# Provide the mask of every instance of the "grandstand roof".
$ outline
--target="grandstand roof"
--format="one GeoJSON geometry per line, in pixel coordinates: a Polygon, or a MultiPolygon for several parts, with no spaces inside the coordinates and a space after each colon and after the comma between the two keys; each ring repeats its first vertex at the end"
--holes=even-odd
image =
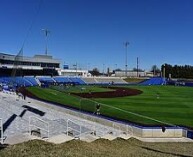
{"type": "MultiPolygon", "coordinates": [[[[48,55],[36,55],[33,57],[22,56],[22,61],[30,62],[34,62],[53,63],[60,64],[60,60],[58,59],[54,59],[52,56],[48,55]]],[[[14,61],[16,56],[17,55],[13,55],[4,53],[0,53],[0,59],[3,60],[7,60],[14,61]]]]}

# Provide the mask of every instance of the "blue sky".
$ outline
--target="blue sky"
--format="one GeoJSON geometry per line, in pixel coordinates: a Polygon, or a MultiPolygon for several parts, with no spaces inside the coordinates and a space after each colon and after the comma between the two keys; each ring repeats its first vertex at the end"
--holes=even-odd
{"type": "Polygon", "coordinates": [[[24,56],[32,56],[36,54],[43,54],[45,51],[45,38],[41,29],[46,28],[51,31],[48,41],[48,53],[56,58],[61,59],[62,63],[73,64],[77,62],[78,66],[84,68],[90,68],[97,67],[102,70],[104,63],[104,68],[110,67],[113,70],[115,67],[124,69],[125,65],[125,49],[122,42],[129,41],[128,52],[128,69],[136,68],[136,58],[139,57],[140,63],[140,68],[148,70],[155,64],[159,66],[164,63],[175,64],[188,64],[193,65],[193,1],[191,0],[0,0],[0,52],[13,54],[17,54],[22,46],[32,22],[33,24],[24,46],[24,56]]]}

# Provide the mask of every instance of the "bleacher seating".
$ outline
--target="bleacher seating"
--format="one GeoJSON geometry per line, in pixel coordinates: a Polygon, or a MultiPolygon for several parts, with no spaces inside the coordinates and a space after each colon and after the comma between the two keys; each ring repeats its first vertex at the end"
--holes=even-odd
{"type": "Polygon", "coordinates": [[[63,84],[73,83],[78,85],[82,85],[86,83],[80,78],[78,77],[68,77],[56,76],[58,77],[53,77],[54,80],[58,83],[65,83],[63,84]]]}
{"type": "Polygon", "coordinates": [[[30,82],[26,80],[22,77],[15,77],[15,83],[19,86],[24,86],[29,87],[27,86],[32,86],[34,85],[30,82]]]}
{"type": "Polygon", "coordinates": [[[87,84],[80,78],[74,77],[70,77],[72,78],[69,78],[72,82],[78,85],[82,85],[87,84]]]}
{"type": "Polygon", "coordinates": [[[161,77],[154,77],[152,78],[151,78],[147,80],[143,81],[145,82],[140,83],[140,85],[161,85],[165,84],[165,79],[161,77]]]}
{"type": "Polygon", "coordinates": [[[107,84],[111,83],[116,84],[127,84],[127,82],[120,78],[116,78],[115,76],[115,78],[111,77],[100,77],[102,78],[98,77],[96,78],[94,79],[96,79],[98,83],[103,84],[107,84]]]}
{"type": "Polygon", "coordinates": [[[25,78],[24,76],[24,79],[30,82],[30,84],[31,82],[33,86],[38,86],[39,85],[36,80],[35,77],[26,76],[25,78]]]}
{"type": "Polygon", "coordinates": [[[0,80],[1,85],[2,84],[6,84],[10,82],[10,81],[9,77],[1,77],[0,80]]]}
{"type": "Polygon", "coordinates": [[[94,77],[83,77],[82,80],[87,84],[97,84],[98,83],[94,77]]]}
{"type": "Polygon", "coordinates": [[[1,77],[0,79],[0,83],[5,84],[10,84],[14,86],[24,86],[28,87],[29,86],[33,86],[34,85],[31,81],[26,79],[23,77],[1,77]]]}
{"type": "Polygon", "coordinates": [[[87,84],[107,84],[111,83],[116,84],[126,84],[128,83],[121,78],[115,77],[85,77],[81,79],[87,84]]]}
{"type": "Polygon", "coordinates": [[[58,77],[53,77],[54,80],[58,83],[65,83],[63,84],[71,83],[71,81],[68,77],[56,76],[58,77]]]}
{"type": "Polygon", "coordinates": [[[54,83],[55,81],[52,77],[46,76],[38,76],[37,78],[40,82],[45,83],[54,83]]]}
{"type": "Polygon", "coordinates": [[[26,76],[24,77],[0,77],[0,83],[11,84],[15,86],[37,86],[41,84],[45,84],[47,85],[55,83],[61,83],[65,84],[72,83],[77,85],[92,84],[118,84],[118,85],[122,84],[126,84],[128,83],[121,78],[111,77],[75,77],[57,76],[53,77],[47,76],[39,76],[35,77],[31,76],[26,76]]]}

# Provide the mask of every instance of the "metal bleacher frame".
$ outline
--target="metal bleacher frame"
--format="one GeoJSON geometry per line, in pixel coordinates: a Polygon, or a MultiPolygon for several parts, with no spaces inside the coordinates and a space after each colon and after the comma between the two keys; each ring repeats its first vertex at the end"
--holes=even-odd
{"type": "MultiPolygon", "coordinates": [[[[49,127],[49,123],[39,118],[34,116],[30,116],[29,119],[29,132],[31,135],[32,131],[32,127],[34,127],[41,130],[40,131],[40,132],[43,131],[47,133],[47,137],[45,138],[49,138],[49,132],[50,134],[49,127]],[[47,127],[47,129],[44,128],[46,127],[41,127],[35,124],[33,124],[31,123],[33,119],[37,120],[46,125],[47,127]]],[[[41,138],[44,138],[42,136],[41,134],[41,138]]]]}
{"type": "Polygon", "coordinates": [[[0,143],[3,144],[4,140],[3,129],[3,125],[2,118],[0,118],[0,136],[1,134],[0,139],[0,143]]]}

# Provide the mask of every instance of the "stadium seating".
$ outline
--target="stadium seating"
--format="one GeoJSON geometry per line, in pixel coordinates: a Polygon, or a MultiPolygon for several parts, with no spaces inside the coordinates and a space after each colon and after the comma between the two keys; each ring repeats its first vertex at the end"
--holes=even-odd
{"type": "Polygon", "coordinates": [[[154,77],[152,78],[151,78],[147,80],[143,81],[145,82],[140,83],[140,85],[162,85],[166,83],[164,82],[166,82],[164,78],[160,77],[154,77]]]}
{"type": "Polygon", "coordinates": [[[31,82],[27,80],[22,77],[15,77],[15,81],[14,79],[15,83],[19,86],[33,86],[33,84],[31,82]]]}
{"type": "Polygon", "coordinates": [[[72,137],[82,137],[90,139],[91,133],[95,132],[95,137],[101,137],[109,134],[110,131],[114,135],[119,136],[120,132],[121,133],[119,129],[112,127],[106,126],[103,124],[94,123],[94,122],[83,119],[82,118],[70,115],[65,112],[65,108],[59,108],[56,106],[53,108],[46,105],[39,105],[36,100],[29,102],[22,99],[19,99],[17,95],[13,95],[6,93],[1,92],[0,95],[1,102],[0,107],[3,112],[1,112],[1,118],[4,125],[4,129],[5,143],[8,143],[10,138],[11,139],[18,136],[19,137],[30,130],[30,132],[34,131],[38,128],[41,129],[41,137],[43,138],[48,137],[47,131],[49,134],[49,139],[57,135],[62,135],[66,134],[72,137]],[[38,114],[40,112],[47,113],[42,115],[38,114]],[[37,110],[39,112],[33,112],[37,110]],[[58,112],[59,109],[62,112],[58,112]],[[47,127],[48,125],[49,123],[49,127],[47,127]]]}
{"type": "Polygon", "coordinates": [[[72,82],[78,85],[82,85],[87,84],[80,78],[76,77],[73,77],[69,78],[72,82]]]}
{"type": "Polygon", "coordinates": [[[128,83],[121,78],[115,77],[85,77],[81,79],[87,84],[107,84],[111,83],[116,84],[126,84],[128,83]]]}
{"type": "Polygon", "coordinates": [[[24,76],[24,79],[30,82],[30,84],[31,82],[33,86],[38,86],[39,85],[36,80],[35,77],[26,76],[25,78],[24,76]]]}
{"type": "Polygon", "coordinates": [[[96,78],[94,79],[96,79],[98,83],[103,84],[107,84],[111,83],[116,84],[127,84],[127,82],[120,78],[105,77],[104,78],[102,77],[103,78],[98,77],[96,78]]]}
{"type": "Polygon", "coordinates": [[[56,76],[58,77],[53,77],[54,80],[58,83],[62,83],[66,84],[67,83],[71,83],[71,81],[68,77],[56,76]]]}
{"type": "Polygon", "coordinates": [[[52,77],[46,76],[38,76],[37,78],[40,82],[45,83],[54,83],[55,81],[52,77]]]}
{"type": "Polygon", "coordinates": [[[87,84],[97,84],[98,83],[94,77],[83,77],[82,80],[87,84]]]}
{"type": "Polygon", "coordinates": [[[11,81],[10,77],[2,77],[1,76],[0,81],[2,84],[7,84],[11,81]]]}
{"type": "Polygon", "coordinates": [[[86,83],[80,78],[78,77],[68,77],[56,76],[58,77],[53,77],[54,80],[58,83],[65,83],[63,84],[73,83],[78,85],[82,85],[86,83]]]}
{"type": "Polygon", "coordinates": [[[34,85],[31,81],[26,79],[22,77],[1,77],[0,79],[0,83],[4,84],[8,84],[6,85],[10,84],[14,86],[27,86],[25,87],[29,86],[33,86],[34,85]]]}

